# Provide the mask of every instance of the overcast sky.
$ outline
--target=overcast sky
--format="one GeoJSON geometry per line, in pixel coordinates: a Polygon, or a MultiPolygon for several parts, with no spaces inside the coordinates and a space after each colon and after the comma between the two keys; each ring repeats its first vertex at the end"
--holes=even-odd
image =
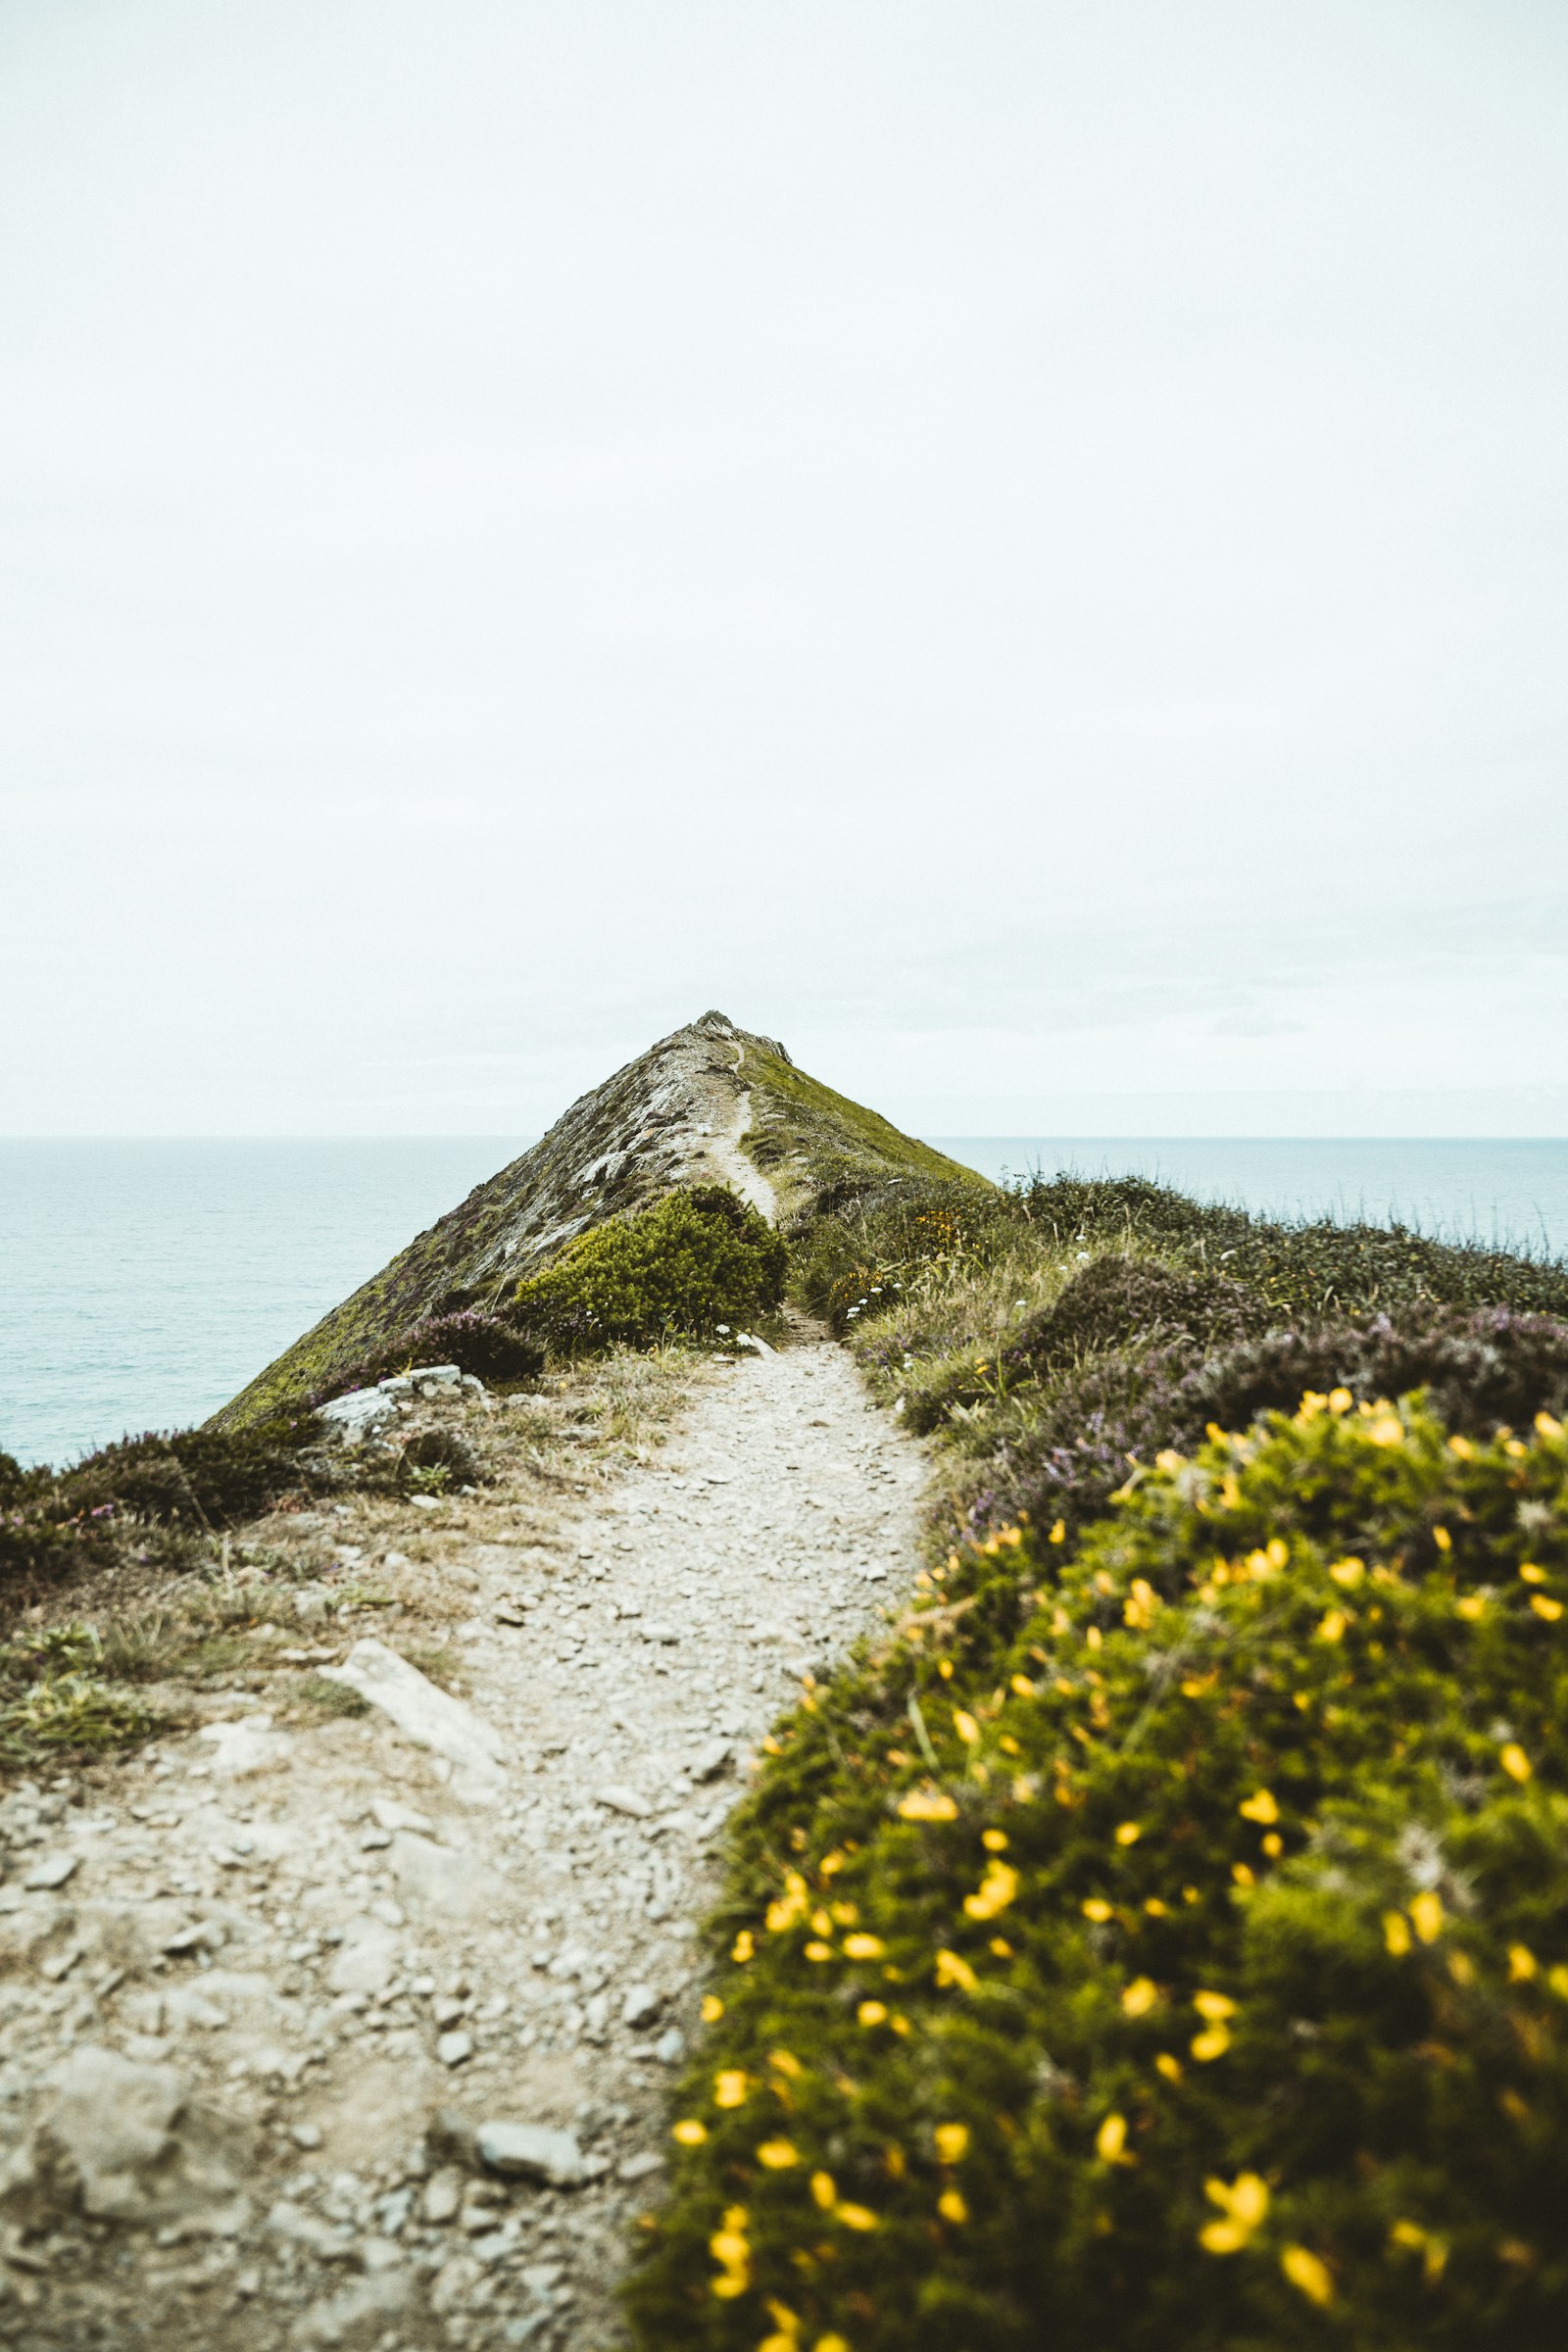
{"type": "Polygon", "coordinates": [[[0,1125],[8,1132],[528,1132],[653,1038],[713,1004],[925,1131],[1568,1131],[1568,12],[1555,0],[0,0],[0,1125]]]}

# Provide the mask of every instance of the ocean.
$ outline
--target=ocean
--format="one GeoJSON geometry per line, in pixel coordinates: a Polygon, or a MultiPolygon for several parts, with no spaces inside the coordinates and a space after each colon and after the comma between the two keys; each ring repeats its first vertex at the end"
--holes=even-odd
{"type": "MultiPolygon", "coordinates": [[[[448,1139],[0,1141],[0,1446],[24,1462],[66,1462],[122,1434],[203,1420],[285,1347],[532,1139],[468,1137],[448,1139]]],[[[1191,1141],[1018,1138],[929,1139],[992,1177],[1056,1170],[1155,1175],[1196,1195],[1282,1214],[1398,1219],[1449,1238],[1480,1238],[1568,1254],[1568,1142],[1191,1141]]]]}

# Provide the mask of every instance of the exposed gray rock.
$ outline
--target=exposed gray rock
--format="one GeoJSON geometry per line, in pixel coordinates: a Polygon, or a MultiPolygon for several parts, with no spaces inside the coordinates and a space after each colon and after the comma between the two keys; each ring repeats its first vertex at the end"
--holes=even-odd
{"type": "Polygon", "coordinates": [[[476,2133],[476,2148],[481,2161],[492,2170],[504,2176],[538,2180],[555,2187],[579,2186],[587,2177],[583,2154],[573,2133],[546,2126],[499,2120],[480,2124],[476,2133]]]}
{"type": "Polygon", "coordinates": [[[64,1885],[79,1867],[80,1857],[69,1852],[58,1851],[45,1854],[26,1868],[22,1883],[24,1889],[34,1891],[51,1890],[64,1885]]]}
{"type": "Polygon", "coordinates": [[[345,1684],[390,1716],[415,1743],[447,1757],[481,1782],[499,1782],[506,1749],[499,1734],[460,1700],[440,1689],[390,1646],[370,1637],[356,1642],[342,1667],[322,1669],[327,1678],[345,1684]]]}
{"type": "Polygon", "coordinates": [[[397,1831],[392,1838],[389,1859],[402,1895],[421,1913],[450,1920],[465,1920],[486,1915],[501,1898],[502,1886],[497,1874],[470,1852],[449,1847],[410,1831],[397,1831]]]}
{"type": "Polygon", "coordinates": [[[621,2023],[634,2030],[642,2030],[653,2024],[659,2015],[662,2005],[661,1997],[651,1986],[640,1984],[629,1987],[623,1999],[621,2010],[621,2023]]]}
{"type": "Polygon", "coordinates": [[[653,1807],[648,1800],[636,1791],[616,1783],[595,1791],[596,1802],[623,1815],[645,1820],[652,1817],[653,1807]]]}
{"type": "Polygon", "coordinates": [[[149,2223],[176,2221],[228,2235],[242,2226],[248,2206],[240,2188],[245,2160],[241,2134],[191,2104],[188,2080],[170,2065],[140,2063],[99,2045],[83,2044],[71,2052],[54,2074],[52,2099],[40,2121],[35,2142],[40,2176],[52,2180],[57,2191],[74,2189],[83,2211],[97,2219],[149,2223]]]}

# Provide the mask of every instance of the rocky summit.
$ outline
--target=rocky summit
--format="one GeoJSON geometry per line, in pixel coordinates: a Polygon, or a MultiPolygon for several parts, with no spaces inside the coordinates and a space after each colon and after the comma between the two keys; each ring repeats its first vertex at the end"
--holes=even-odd
{"type": "Polygon", "coordinates": [[[824,1195],[902,1171],[974,1180],[966,1170],[798,1069],[781,1042],[739,1028],[722,1012],[710,1011],[669,1035],[577,1101],[538,1143],[475,1190],[272,1363],[216,1417],[218,1426],[238,1427],[299,1399],[419,1320],[502,1303],[521,1277],[542,1267],[590,1228],[681,1186],[716,1184],[730,1189],[774,1221],[798,1221],[824,1195]]]}

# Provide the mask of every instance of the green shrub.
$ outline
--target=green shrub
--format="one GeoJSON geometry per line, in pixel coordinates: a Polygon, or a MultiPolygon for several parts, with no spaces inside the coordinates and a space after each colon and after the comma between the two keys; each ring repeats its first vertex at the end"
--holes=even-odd
{"type": "Polygon", "coordinates": [[[59,1477],[62,1496],[76,1514],[108,1509],[165,1523],[190,1522],[216,1528],[247,1518],[280,1495],[305,1484],[299,1457],[302,1446],[319,1433],[315,1421],[307,1416],[296,1421],[262,1424],[234,1434],[200,1428],[124,1439],[98,1451],[59,1477]]]}
{"type": "Polygon", "coordinates": [[[923,1605],[887,1644],[805,1699],[734,1830],[710,2034],[680,2091],[676,2183],[629,2293],[639,2342],[651,2350],[849,2347],[849,2352],[1166,2352],[1166,2347],[1436,2347],[1438,2352],[1546,2352],[1568,2324],[1568,1443],[1548,1418],[1529,1440],[1453,1438],[1423,1409],[1308,1398],[1299,1413],[1150,1469],[1076,1550],[1011,1527],[928,1579],[923,1605]]]}
{"type": "Polygon", "coordinates": [[[1438,1415],[1462,1433],[1491,1435],[1500,1423],[1526,1424],[1536,1412],[1568,1413],[1568,1323],[1499,1307],[1467,1312],[1421,1303],[1362,1324],[1328,1323],[1298,1331],[1276,1331],[1207,1355],[1191,1342],[1120,1350],[1092,1360],[1043,1389],[1033,1410],[977,1481],[968,1508],[975,1527],[1021,1513],[1046,1524],[1062,1514],[1072,1526],[1098,1515],[1135,1458],[1148,1462],[1162,1447],[1191,1448],[1208,1425],[1243,1428],[1262,1411],[1290,1409],[1304,1392],[1346,1389],[1359,1399],[1425,1390],[1438,1415]]]}
{"type": "Polygon", "coordinates": [[[1137,1356],[1174,1345],[1197,1358],[1217,1345],[1265,1330],[1270,1314],[1257,1294],[1224,1276],[1167,1266],[1157,1260],[1137,1260],[1112,1252],[1094,1259],[1069,1281],[1054,1303],[1028,1317],[981,1365],[956,1358],[948,1376],[921,1385],[909,1397],[908,1426],[919,1433],[935,1428],[955,1404],[968,1404],[1077,1365],[1080,1359],[1135,1345],[1137,1356]]]}
{"type": "Polygon", "coordinates": [[[1045,1248],[1086,1244],[1116,1247],[1138,1239],[1173,1260],[1201,1263],[1258,1293],[1276,1323],[1391,1309],[1422,1298],[1453,1306],[1500,1305],[1568,1316],[1568,1265],[1475,1244],[1444,1244],[1400,1226],[1325,1220],[1296,1224],[1255,1217],[1236,1207],[1201,1203],[1142,1177],[1101,1181],[1059,1177],[1021,1188],[1018,1206],[1045,1248]]]}
{"type": "Polygon", "coordinates": [[[788,1246],[754,1209],[720,1187],[675,1190],[640,1211],[609,1221],[580,1237],[554,1265],[518,1285],[514,1310],[519,1323],[564,1352],[622,1343],[645,1346],[677,1334],[710,1339],[719,1323],[738,1325],[777,1307],[789,1259],[788,1246]]]}
{"type": "Polygon", "coordinates": [[[791,1293],[808,1311],[822,1316],[838,1336],[895,1304],[914,1277],[940,1267],[986,1264],[1031,1236],[1019,1195],[971,1182],[901,1178],[879,1183],[874,1190],[854,1194],[830,1215],[831,1195],[818,1204],[819,1213],[796,1243],[792,1262],[791,1293]]]}
{"type": "Polygon", "coordinates": [[[130,1541],[160,1553],[172,1565],[186,1565],[188,1553],[177,1539],[229,1527],[290,1492],[335,1483],[340,1474],[313,1462],[303,1451],[320,1432],[309,1415],[264,1423],[233,1433],[201,1428],[124,1438],[60,1472],[46,1466],[0,1476],[0,1583],[47,1583],[106,1558],[130,1541]]]}
{"type": "Polygon", "coordinates": [[[472,1449],[457,1432],[438,1427],[416,1433],[401,1446],[398,1463],[398,1484],[409,1491],[439,1494],[458,1486],[475,1486],[484,1482],[481,1466],[472,1449]]]}
{"type": "Polygon", "coordinates": [[[541,1345],[503,1317],[466,1310],[427,1318],[339,1372],[313,1393],[307,1401],[312,1410],[330,1399],[421,1365],[451,1364],[489,1383],[513,1383],[533,1379],[543,1368],[545,1357],[541,1345]]]}

